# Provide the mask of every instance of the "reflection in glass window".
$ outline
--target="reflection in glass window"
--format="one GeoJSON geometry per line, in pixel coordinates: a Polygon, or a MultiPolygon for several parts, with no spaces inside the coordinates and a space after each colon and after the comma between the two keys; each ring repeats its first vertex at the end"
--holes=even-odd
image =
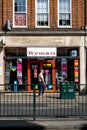
{"type": "Polygon", "coordinates": [[[14,5],[14,26],[19,27],[26,26],[26,7],[27,3],[26,5],[26,0],[13,0],[14,2],[13,1],[14,5]]]}
{"type": "Polygon", "coordinates": [[[58,14],[59,12],[59,26],[63,27],[66,26],[71,26],[71,0],[57,0],[59,1],[58,6],[59,4],[59,8],[57,9],[59,9],[58,14]]]}
{"type": "Polygon", "coordinates": [[[49,0],[37,0],[37,4],[35,5],[37,5],[36,9],[37,17],[37,23],[36,21],[37,25],[37,26],[41,27],[48,26],[48,21],[49,13],[48,4],[49,0]]]}

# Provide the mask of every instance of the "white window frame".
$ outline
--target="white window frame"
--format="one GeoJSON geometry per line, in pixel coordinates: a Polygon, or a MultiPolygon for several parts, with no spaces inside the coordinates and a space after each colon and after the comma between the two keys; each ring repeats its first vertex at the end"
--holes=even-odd
{"type": "MultiPolygon", "coordinates": [[[[48,12],[45,13],[48,13],[48,26],[38,26],[37,23],[37,0],[36,0],[35,5],[36,9],[35,10],[35,22],[36,28],[49,28],[50,26],[50,17],[49,4],[49,0],[48,1],[48,12]]],[[[44,14],[44,13],[43,12],[43,14],[44,14]]]]}
{"type": "Polygon", "coordinates": [[[58,7],[57,5],[58,9],[58,27],[61,28],[72,28],[72,0],[70,0],[70,12],[60,12],[63,13],[70,13],[70,25],[64,25],[66,26],[62,25],[59,25],[59,12],[60,14],[59,9],[59,0],[58,1],[58,7]]]}
{"type": "Polygon", "coordinates": [[[24,26],[16,26],[14,22],[15,22],[14,19],[15,20],[14,16],[15,18],[15,0],[13,0],[13,24],[13,28],[26,28],[27,26],[27,0],[26,1],[26,11],[24,12],[16,12],[19,13],[25,13],[26,15],[26,25],[24,26]]]}

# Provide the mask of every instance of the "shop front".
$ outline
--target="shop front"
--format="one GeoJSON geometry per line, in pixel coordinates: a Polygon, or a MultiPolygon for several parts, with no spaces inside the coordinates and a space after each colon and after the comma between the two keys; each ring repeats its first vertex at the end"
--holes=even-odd
{"type": "Polygon", "coordinates": [[[37,93],[39,89],[38,80],[38,75],[40,71],[40,69],[43,69],[44,71],[44,76],[45,82],[44,86],[45,92],[47,91],[51,92],[55,92],[56,88],[56,59],[57,49],[55,48],[49,47],[51,48],[47,47],[48,48],[44,47],[46,48],[37,47],[39,48],[35,47],[37,48],[27,48],[27,57],[29,58],[28,61],[28,82],[29,86],[28,87],[28,91],[31,92],[34,90],[32,89],[36,89],[37,93]]]}
{"type": "MultiPolygon", "coordinates": [[[[5,83],[9,85],[5,87],[6,92],[8,90],[14,91],[14,81],[17,81],[18,85],[18,91],[24,91],[33,92],[34,89],[36,89],[37,93],[39,89],[38,80],[38,76],[40,69],[43,69],[44,71],[44,76],[45,82],[44,89],[45,87],[45,92],[54,92],[58,90],[60,90],[60,81],[61,83],[64,79],[62,78],[65,77],[65,80],[74,82],[77,84],[81,83],[80,82],[80,68],[79,59],[80,61],[79,54],[79,50],[78,46],[76,49],[75,47],[71,48],[67,47],[69,48],[61,47],[62,48],[51,47],[29,47],[27,48],[6,48],[5,51],[5,83]]],[[[79,89],[79,85],[77,85],[77,89],[79,89]]]]}

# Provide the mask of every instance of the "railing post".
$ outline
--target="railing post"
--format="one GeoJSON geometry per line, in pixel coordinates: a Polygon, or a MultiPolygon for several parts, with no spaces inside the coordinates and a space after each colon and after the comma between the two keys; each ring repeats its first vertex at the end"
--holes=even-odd
{"type": "Polygon", "coordinates": [[[35,85],[32,87],[34,88],[33,91],[34,89],[33,96],[33,120],[36,120],[36,96],[35,85]]]}

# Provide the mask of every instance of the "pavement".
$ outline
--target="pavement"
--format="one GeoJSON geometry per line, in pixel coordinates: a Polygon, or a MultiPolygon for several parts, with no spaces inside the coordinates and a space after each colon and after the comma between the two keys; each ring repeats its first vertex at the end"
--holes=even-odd
{"type": "MultiPolygon", "coordinates": [[[[59,118],[60,117],[55,118],[51,118],[49,119],[45,118],[41,118],[37,117],[36,120],[31,119],[33,118],[25,117],[14,117],[10,116],[12,117],[8,116],[7,117],[3,116],[5,117],[0,117],[0,128],[3,129],[1,128],[5,129],[5,128],[7,129],[8,128],[12,130],[12,128],[23,128],[27,129],[28,127],[28,130],[85,130],[83,129],[87,130],[87,118],[86,116],[80,117],[73,117],[61,118],[63,117],[59,118]]],[[[17,94],[15,94],[6,93],[4,96],[2,93],[1,98],[1,102],[5,101],[6,103],[7,101],[10,102],[11,100],[11,104],[13,101],[13,103],[15,102],[15,98],[10,99],[12,98],[10,98],[12,96],[13,98],[14,94],[16,96],[16,102],[17,100],[17,94]],[[9,98],[7,98],[6,99],[6,95],[7,97],[9,94],[9,98]]],[[[76,97],[75,102],[79,100],[80,100],[80,98],[82,99],[81,100],[80,102],[82,102],[85,100],[82,100],[83,98],[81,97],[79,96],[79,99],[77,95],[77,99],[76,97]]],[[[26,99],[26,96],[25,96],[21,94],[20,95],[20,103],[22,98],[21,99],[22,95],[25,102],[26,99]]],[[[32,102],[33,100],[32,95],[30,96],[31,100],[32,102]]],[[[56,99],[58,103],[59,100],[60,103],[60,99],[58,100],[55,97],[55,101],[56,99]]],[[[37,101],[39,100],[37,96],[37,101]]],[[[45,97],[44,100],[45,102],[45,97]]],[[[51,97],[50,100],[52,99],[51,97]]],[[[19,104],[19,99],[18,102],[19,104]]],[[[23,104],[23,101],[22,102],[23,104]]]]}
{"type": "Polygon", "coordinates": [[[0,117],[0,126],[1,130],[3,127],[4,129],[7,128],[11,129],[14,128],[23,128],[27,129],[28,128],[30,130],[85,130],[83,129],[87,130],[87,119],[86,117],[72,118],[65,118],[49,119],[45,119],[37,118],[39,119],[34,121],[27,117],[0,117]]]}

